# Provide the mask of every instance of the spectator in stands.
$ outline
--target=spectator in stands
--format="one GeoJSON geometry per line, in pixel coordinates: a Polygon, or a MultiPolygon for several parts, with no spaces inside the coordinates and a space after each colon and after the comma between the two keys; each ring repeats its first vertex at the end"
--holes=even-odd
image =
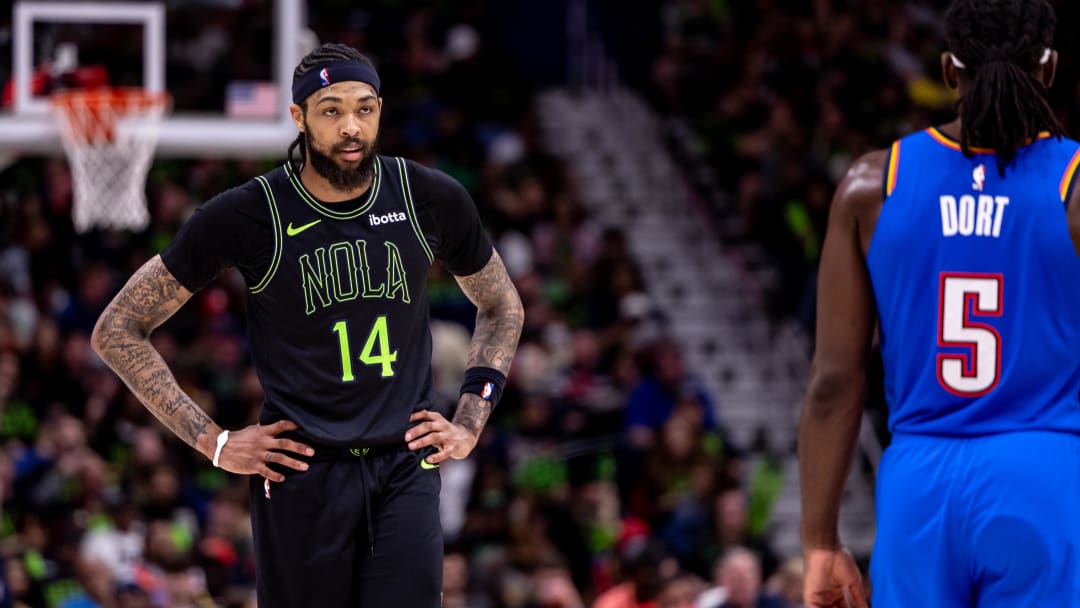
{"type": "Polygon", "coordinates": [[[107,521],[96,528],[89,530],[83,538],[80,548],[81,557],[89,569],[95,570],[102,565],[112,581],[133,581],[136,564],[142,560],[145,535],[143,527],[136,517],[136,507],[124,494],[117,494],[112,500],[107,513],[111,523],[107,521]]]}
{"type": "MultiPolygon", "coordinates": [[[[688,431],[691,440],[695,432],[706,433],[716,438],[727,456],[735,455],[730,441],[726,441],[717,423],[714,404],[703,386],[687,373],[679,347],[669,339],[664,338],[640,348],[644,374],[638,385],[630,392],[624,419],[626,442],[622,447],[619,458],[619,478],[621,495],[625,501],[632,501],[636,487],[638,491],[647,466],[648,454],[655,449],[661,439],[664,426],[677,410],[682,412],[683,420],[698,431],[688,431]]],[[[687,435],[687,427],[678,421],[673,429],[673,440],[687,435]]],[[[634,509],[634,505],[628,503],[629,508],[634,509]]],[[[653,496],[646,491],[647,498],[653,496]]]]}
{"type": "Polygon", "coordinates": [[[116,608],[160,608],[160,604],[156,605],[153,602],[150,594],[144,589],[138,585],[131,583],[119,586],[115,593],[116,608]]]}
{"type": "Polygon", "coordinates": [[[751,536],[748,524],[749,518],[749,509],[747,492],[741,485],[729,484],[720,488],[713,501],[712,522],[712,535],[703,543],[702,560],[706,563],[719,563],[729,551],[742,548],[749,548],[755,555],[755,560],[760,570],[770,576],[779,562],[765,538],[751,536]]]}
{"type": "Polygon", "coordinates": [[[635,537],[626,540],[621,550],[620,566],[623,582],[601,594],[593,604],[593,608],[650,608],[654,606],[664,580],[674,578],[678,572],[677,562],[668,555],[661,545],[644,537],[635,537]]]}
{"type": "Polygon", "coordinates": [[[780,597],[784,602],[784,608],[803,608],[804,563],[801,557],[791,557],[784,561],[778,571],[768,583],[767,587],[773,595],[780,597]]]}
{"type": "Polygon", "coordinates": [[[662,339],[644,348],[645,376],[630,394],[626,411],[625,422],[627,437],[630,444],[641,449],[648,449],[655,445],[660,430],[680,404],[692,410],[700,417],[702,427],[710,431],[718,430],[715,406],[703,386],[690,375],[685,368],[681,352],[678,346],[669,339],[662,339]]]}
{"type": "Polygon", "coordinates": [[[457,549],[448,548],[444,553],[443,587],[442,606],[446,608],[466,608],[469,571],[467,557],[457,549]]]}
{"type": "Polygon", "coordinates": [[[3,580],[4,584],[4,598],[0,600],[0,606],[7,608],[28,608],[27,600],[31,601],[31,582],[20,555],[15,554],[6,556],[3,562],[4,570],[3,580]]]}
{"type": "Polygon", "coordinates": [[[659,441],[650,451],[647,459],[644,482],[638,487],[643,495],[632,500],[629,509],[639,504],[649,509],[647,516],[683,567],[692,567],[694,560],[703,549],[702,543],[708,537],[710,497],[716,492],[714,486],[722,457],[715,445],[711,448],[707,445],[703,431],[700,410],[692,404],[680,404],[661,428],[659,441]]]}
{"type": "Polygon", "coordinates": [[[718,561],[715,567],[713,581],[716,586],[698,598],[699,608],[785,608],[781,599],[763,593],[761,567],[759,558],[754,552],[742,547],[734,547],[726,552],[718,561]]]}
{"type": "Polygon", "coordinates": [[[61,331],[65,333],[77,332],[85,336],[89,336],[98,317],[108,303],[111,295],[110,286],[111,281],[109,269],[101,263],[89,264],[80,275],[78,290],[58,316],[61,331]]]}
{"type": "Polygon", "coordinates": [[[536,592],[536,604],[545,608],[585,608],[585,604],[579,592],[574,584],[568,571],[564,568],[547,566],[539,569],[532,577],[536,592]]]}
{"type": "Polygon", "coordinates": [[[704,581],[695,575],[681,574],[663,583],[656,602],[656,608],[700,608],[697,600],[704,591],[707,585],[704,581]]]}

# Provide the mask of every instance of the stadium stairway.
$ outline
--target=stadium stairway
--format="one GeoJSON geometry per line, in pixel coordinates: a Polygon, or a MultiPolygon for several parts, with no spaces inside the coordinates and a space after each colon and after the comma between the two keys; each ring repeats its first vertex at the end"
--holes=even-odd
{"type": "MultiPolygon", "coordinates": [[[[767,319],[755,278],[746,270],[744,250],[721,244],[722,227],[686,181],[686,164],[677,164],[665,145],[666,129],[642,100],[629,91],[615,88],[607,91],[554,90],[537,97],[537,110],[547,150],[567,163],[590,216],[602,225],[620,228],[643,274],[646,290],[655,305],[667,318],[669,333],[681,345],[687,368],[697,374],[717,403],[717,415],[730,432],[733,441],[750,452],[750,472],[769,454],[783,472],[783,483],[773,505],[768,533],[779,555],[798,555],[799,500],[797,463],[794,450],[799,401],[808,369],[806,336],[793,324],[774,328],[767,319]]],[[[873,468],[856,466],[845,491],[842,516],[842,536],[856,555],[868,555],[873,539],[872,480],[864,471],[873,468]]]]}

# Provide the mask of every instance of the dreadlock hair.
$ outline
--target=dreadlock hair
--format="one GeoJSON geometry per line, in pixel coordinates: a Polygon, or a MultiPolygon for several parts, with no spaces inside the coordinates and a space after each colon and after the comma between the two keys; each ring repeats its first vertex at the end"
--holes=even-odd
{"type": "MultiPolygon", "coordinates": [[[[337,61],[348,60],[357,61],[374,67],[373,63],[369,58],[350,46],[338,43],[327,43],[319,46],[306,55],[294,69],[293,84],[305,74],[316,67],[337,61]]],[[[287,152],[287,158],[294,168],[299,168],[293,163],[294,151],[299,147],[300,155],[300,163],[306,162],[306,152],[305,133],[300,132],[297,137],[290,145],[287,152]]],[[[302,101],[300,104],[306,114],[306,101],[302,101]]]]}
{"type": "Polygon", "coordinates": [[[1055,13],[1048,0],[954,0],[945,16],[946,41],[951,53],[965,64],[964,70],[971,78],[972,86],[958,103],[961,117],[961,147],[966,156],[972,156],[971,146],[991,147],[995,152],[999,174],[1004,176],[1005,167],[1015,159],[1018,150],[1046,130],[1054,136],[1064,136],[1064,130],[1049,105],[1047,88],[1039,76],[1041,55],[1052,45],[1056,21],[1055,13]]]}

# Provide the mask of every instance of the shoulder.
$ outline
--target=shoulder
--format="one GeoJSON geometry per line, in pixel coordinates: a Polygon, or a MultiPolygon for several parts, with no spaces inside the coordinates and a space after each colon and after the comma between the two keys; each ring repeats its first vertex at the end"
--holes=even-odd
{"type": "Polygon", "coordinates": [[[440,170],[426,166],[413,160],[403,159],[409,183],[414,195],[415,200],[418,205],[425,203],[435,203],[448,200],[450,201],[471,200],[466,190],[462,184],[446,173],[440,170]]]}
{"type": "Polygon", "coordinates": [[[268,206],[268,197],[260,182],[254,179],[222,192],[201,205],[181,227],[172,241],[161,253],[162,261],[173,275],[190,291],[194,292],[204,287],[229,266],[239,266],[247,279],[254,275],[253,265],[269,265],[260,261],[273,256],[274,238],[266,238],[273,227],[272,214],[268,206]]]}
{"type": "Polygon", "coordinates": [[[448,185],[452,184],[460,186],[459,182],[446,173],[438,169],[432,168],[410,159],[403,158],[404,163],[409,173],[410,180],[416,179],[438,183],[444,185],[448,185]]]}
{"type": "Polygon", "coordinates": [[[890,155],[890,149],[874,150],[863,155],[851,165],[838,185],[830,213],[854,219],[864,217],[871,212],[876,213],[884,199],[883,187],[890,155]]]}
{"type": "Polygon", "coordinates": [[[256,176],[236,188],[246,195],[255,200],[264,202],[269,198],[274,198],[296,191],[298,180],[296,173],[286,169],[284,164],[279,166],[261,175],[256,176]]]}
{"type": "Polygon", "coordinates": [[[253,178],[244,183],[222,192],[205,202],[196,212],[220,218],[229,218],[239,220],[253,220],[261,222],[268,218],[267,211],[268,191],[259,178],[253,178]]]}
{"type": "Polygon", "coordinates": [[[881,184],[885,176],[886,166],[889,160],[891,149],[880,149],[865,154],[854,161],[845,174],[838,188],[838,194],[845,194],[849,196],[862,196],[868,191],[877,190],[877,194],[881,194],[881,184]]]}
{"type": "Polygon", "coordinates": [[[240,212],[252,207],[265,207],[266,195],[265,190],[258,178],[253,178],[242,184],[221,192],[204,203],[199,209],[204,210],[210,209],[222,212],[240,212]]]}
{"type": "Polygon", "coordinates": [[[240,185],[221,192],[197,207],[185,223],[183,232],[209,232],[217,235],[234,234],[248,235],[258,233],[271,227],[273,214],[268,203],[270,196],[257,177],[240,185]]]}

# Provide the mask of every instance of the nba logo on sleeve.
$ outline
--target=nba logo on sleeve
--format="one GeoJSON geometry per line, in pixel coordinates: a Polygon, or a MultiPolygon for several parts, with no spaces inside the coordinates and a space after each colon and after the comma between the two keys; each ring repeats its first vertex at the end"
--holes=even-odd
{"type": "Polygon", "coordinates": [[[330,79],[328,69],[324,67],[320,70],[319,75],[320,81],[323,87],[330,85],[330,79]]]}
{"type": "Polygon", "coordinates": [[[484,385],[480,396],[482,399],[489,400],[492,395],[493,391],[493,384],[490,382],[486,382],[484,385]]]}

